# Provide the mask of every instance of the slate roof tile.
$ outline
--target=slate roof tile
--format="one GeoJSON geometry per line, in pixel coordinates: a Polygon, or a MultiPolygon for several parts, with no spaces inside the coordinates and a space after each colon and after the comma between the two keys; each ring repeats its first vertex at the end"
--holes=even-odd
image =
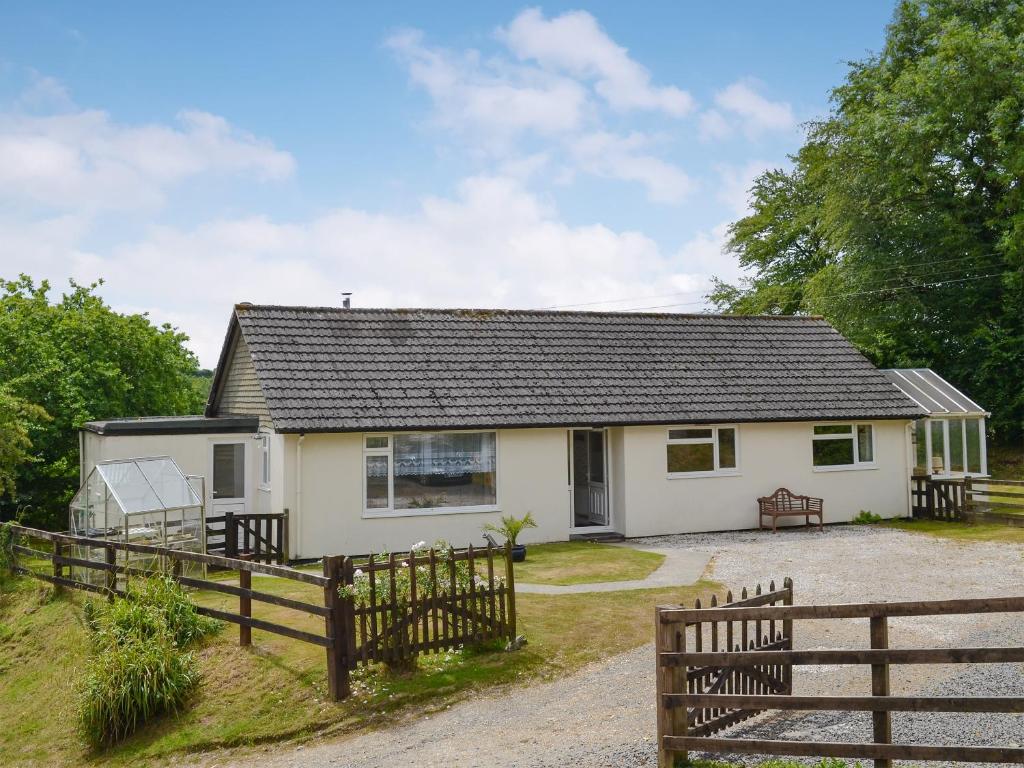
{"type": "Polygon", "coordinates": [[[234,314],[248,347],[275,427],[281,431],[343,431],[591,424],[625,424],[787,420],[916,418],[924,413],[822,318],[495,310],[353,309],[238,305],[234,314]]]}

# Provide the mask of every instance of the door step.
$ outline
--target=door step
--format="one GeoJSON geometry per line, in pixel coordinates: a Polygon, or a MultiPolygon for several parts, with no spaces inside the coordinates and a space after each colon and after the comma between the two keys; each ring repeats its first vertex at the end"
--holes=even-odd
{"type": "Polygon", "coordinates": [[[615,543],[624,541],[625,537],[621,534],[616,532],[596,532],[594,533],[584,533],[570,534],[569,541],[589,541],[601,543],[615,543]]]}

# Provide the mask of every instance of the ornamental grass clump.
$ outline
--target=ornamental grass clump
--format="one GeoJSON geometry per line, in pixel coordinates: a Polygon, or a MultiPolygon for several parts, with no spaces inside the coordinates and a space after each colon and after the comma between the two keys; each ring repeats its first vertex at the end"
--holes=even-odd
{"type": "Polygon", "coordinates": [[[199,640],[220,630],[221,624],[199,614],[183,589],[172,579],[158,575],[131,586],[123,597],[110,602],[88,601],[85,606],[85,618],[91,634],[92,649],[78,692],[78,718],[81,732],[93,746],[104,746],[122,740],[147,721],[157,716],[178,711],[184,706],[197,687],[200,677],[195,657],[187,648],[199,640]]]}

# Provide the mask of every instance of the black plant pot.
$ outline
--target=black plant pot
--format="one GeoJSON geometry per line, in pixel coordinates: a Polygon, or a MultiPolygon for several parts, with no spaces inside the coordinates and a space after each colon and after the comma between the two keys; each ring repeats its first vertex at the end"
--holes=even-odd
{"type": "Polygon", "coordinates": [[[512,547],[512,562],[525,562],[527,550],[525,545],[516,545],[512,547]]]}

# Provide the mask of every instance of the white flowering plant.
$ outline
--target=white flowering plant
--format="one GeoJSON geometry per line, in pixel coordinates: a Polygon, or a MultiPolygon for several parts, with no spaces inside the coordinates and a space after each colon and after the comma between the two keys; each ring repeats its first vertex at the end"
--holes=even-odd
{"type": "MultiPolygon", "coordinates": [[[[396,601],[400,606],[411,602],[412,573],[415,569],[417,594],[420,598],[434,594],[435,587],[437,595],[448,595],[452,590],[453,575],[456,593],[470,590],[471,586],[479,589],[488,587],[488,580],[477,573],[471,573],[468,561],[464,559],[452,560],[453,551],[446,541],[438,541],[430,548],[421,540],[412,546],[408,555],[397,561],[394,571],[394,593],[396,601]],[[424,562],[431,548],[435,554],[435,562],[433,572],[428,561],[424,562]],[[415,558],[415,568],[410,568],[409,558],[415,558]]],[[[356,567],[353,573],[353,584],[341,585],[338,590],[341,597],[353,599],[357,606],[371,604],[371,581],[368,567],[356,567]]],[[[377,603],[391,600],[392,589],[390,569],[374,569],[373,589],[377,603]]],[[[374,556],[374,564],[387,563],[391,556],[387,551],[374,556]]],[[[495,587],[504,584],[504,578],[495,576],[495,587]]]]}

